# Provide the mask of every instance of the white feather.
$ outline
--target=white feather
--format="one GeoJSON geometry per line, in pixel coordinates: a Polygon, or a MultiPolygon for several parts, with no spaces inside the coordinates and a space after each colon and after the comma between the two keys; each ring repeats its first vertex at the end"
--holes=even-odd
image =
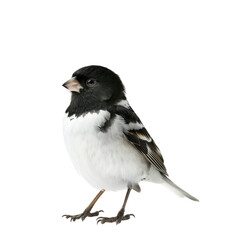
{"type": "MultiPolygon", "coordinates": [[[[144,127],[139,123],[132,123],[128,126],[123,119],[123,118],[118,115],[114,118],[113,122],[107,132],[101,132],[99,128],[110,116],[110,112],[101,110],[97,113],[89,113],[83,116],[77,117],[71,117],[72,120],[65,115],[64,120],[64,137],[67,149],[71,159],[78,173],[84,177],[91,185],[98,189],[113,190],[118,190],[125,189],[129,186],[139,183],[142,179],[147,178],[149,171],[149,165],[145,157],[138,152],[125,138],[123,131],[127,129],[138,129],[144,127]]],[[[155,175],[158,174],[159,178],[161,178],[159,172],[151,168],[155,175]]]]}
{"type": "Polygon", "coordinates": [[[130,107],[130,106],[127,100],[122,100],[117,103],[117,105],[119,105],[129,109],[130,107]]]}
{"type": "MultiPolygon", "coordinates": [[[[148,161],[134,146],[129,143],[124,134],[126,131],[135,129],[135,131],[144,127],[141,123],[132,123],[126,124],[123,118],[117,114],[112,123],[105,133],[99,130],[104,125],[105,121],[109,120],[110,116],[110,112],[101,110],[97,113],[88,113],[79,117],[73,116],[69,117],[65,113],[63,126],[64,138],[67,149],[71,159],[78,173],[84,177],[86,181],[90,183],[95,188],[115,191],[132,187],[136,190],[140,191],[138,184],[142,179],[156,183],[160,183],[169,188],[180,196],[185,196],[197,202],[198,200],[174,184],[171,180],[166,177],[162,176],[159,172],[153,165],[149,165],[148,161]]],[[[141,136],[138,136],[146,141],[150,141],[152,139],[141,136]]],[[[120,102],[120,105],[127,106],[127,101],[120,102]]],[[[147,151],[151,151],[149,147],[147,151]]]]}

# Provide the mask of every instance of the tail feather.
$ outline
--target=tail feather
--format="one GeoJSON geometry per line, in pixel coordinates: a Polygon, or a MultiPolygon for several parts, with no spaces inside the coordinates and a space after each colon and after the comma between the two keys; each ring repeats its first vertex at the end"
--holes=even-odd
{"type": "Polygon", "coordinates": [[[166,176],[162,174],[161,174],[164,181],[163,185],[164,184],[165,185],[166,183],[166,187],[170,187],[175,193],[182,197],[186,197],[194,201],[199,201],[199,200],[188,193],[179,187],[166,176]]]}

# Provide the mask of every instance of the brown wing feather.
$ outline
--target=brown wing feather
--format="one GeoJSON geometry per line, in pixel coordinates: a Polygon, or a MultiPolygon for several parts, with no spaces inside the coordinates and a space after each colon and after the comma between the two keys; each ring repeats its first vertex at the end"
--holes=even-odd
{"type": "Polygon", "coordinates": [[[138,151],[142,153],[153,166],[163,174],[167,176],[168,176],[167,172],[162,155],[159,149],[152,139],[149,134],[145,128],[142,128],[138,130],[130,130],[127,132],[125,132],[125,135],[131,144],[133,144],[138,151]]]}
{"type": "MultiPolygon", "coordinates": [[[[149,162],[158,170],[163,174],[167,176],[168,176],[166,169],[164,165],[164,161],[160,151],[152,139],[147,131],[143,126],[142,128],[137,130],[132,128],[132,129],[127,128],[124,132],[125,135],[128,140],[140,153],[144,155],[149,162]]],[[[140,120],[131,107],[127,107],[119,105],[115,105],[108,111],[112,112],[111,111],[115,114],[121,116],[129,128],[129,123],[136,124],[134,123],[142,124],[140,120]]]]}

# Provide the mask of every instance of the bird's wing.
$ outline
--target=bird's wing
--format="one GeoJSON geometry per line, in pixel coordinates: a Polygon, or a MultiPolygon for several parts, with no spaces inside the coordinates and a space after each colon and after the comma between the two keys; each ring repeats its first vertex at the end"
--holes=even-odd
{"type": "Polygon", "coordinates": [[[115,114],[119,115],[124,119],[125,123],[123,131],[126,138],[141,154],[145,156],[148,161],[158,170],[163,174],[167,176],[168,176],[167,172],[162,155],[159,149],[145,128],[136,114],[132,109],[131,107],[117,106],[115,110],[115,114]]]}
{"type": "Polygon", "coordinates": [[[144,155],[151,164],[155,167],[163,174],[168,176],[167,172],[162,155],[159,149],[145,128],[144,126],[143,128],[136,130],[128,130],[128,131],[124,133],[130,143],[134,145],[136,149],[144,155]]]}

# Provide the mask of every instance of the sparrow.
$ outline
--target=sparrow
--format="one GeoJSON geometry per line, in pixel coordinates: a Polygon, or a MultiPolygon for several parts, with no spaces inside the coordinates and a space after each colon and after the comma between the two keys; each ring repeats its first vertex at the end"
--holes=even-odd
{"type": "Polygon", "coordinates": [[[167,186],[173,190],[179,195],[190,199],[194,201],[199,201],[197,199],[179,187],[168,178],[168,175],[161,152],[139,118],[128,103],[125,92],[125,88],[119,76],[109,69],[105,67],[94,65],[81,68],[73,73],[72,78],[62,85],[71,92],[71,101],[65,112],[63,123],[63,132],[65,144],[69,155],[78,173],[92,186],[99,190],[99,192],[83,213],[75,215],[62,215],[72,221],[79,219],[83,220],[87,217],[98,216],[102,210],[93,212],[91,210],[101,195],[106,191],[128,190],[127,191],[122,207],[115,217],[98,217],[96,222],[103,224],[107,222],[119,224],[124,220],[128,220],[133,214],[125,214],[125,208],[130,193],[132,189],[138,192],[141,191],[139,184],[142,181],[149,181],[155,183],[160,183],[167,186]]]}

